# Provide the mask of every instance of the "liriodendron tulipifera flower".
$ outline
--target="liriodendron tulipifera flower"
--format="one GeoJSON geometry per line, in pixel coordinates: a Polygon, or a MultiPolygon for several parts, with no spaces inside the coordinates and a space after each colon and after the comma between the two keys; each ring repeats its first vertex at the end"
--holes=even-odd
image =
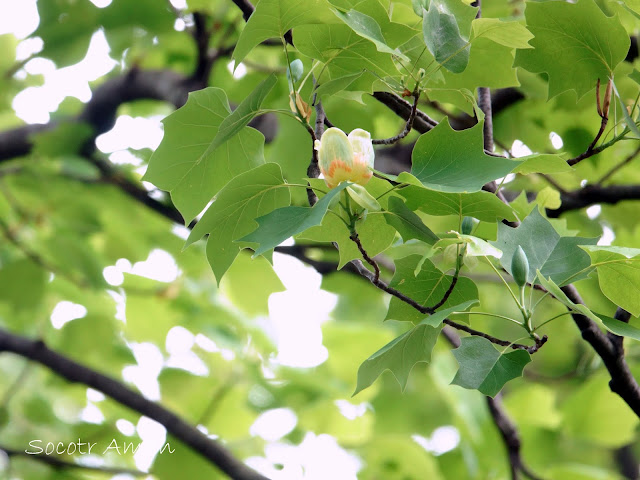
{"type": "Polygon", "coordinates": [[[370,133],[362,129],[355,129],[348,136],[338,128],[333,127],[326,130],[320,141],[316,140],[314,147],[318,152],[319,167],[329,188],[333,188],[343,181],[349,181],[363,186],[371,179],[374,162],[374,152],[370,133]]]}

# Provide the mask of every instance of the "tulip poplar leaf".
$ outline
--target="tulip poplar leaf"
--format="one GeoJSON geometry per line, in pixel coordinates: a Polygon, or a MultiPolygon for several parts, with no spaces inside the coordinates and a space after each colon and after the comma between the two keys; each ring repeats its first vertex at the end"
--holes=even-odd
{"type": "MultiPolygon", "coordinates": [[[[403,188],[397,192],[406,199],[406,206],[412,210],[420,210],[425,213],[436,216],[455,215],[461,218],[467,216],[476,218],[483,221],[492,222],[498,219],[516,220],[513,209],[490,192],[482,191],[471,193],[448,193],[435,191],[425,188],[416,180],[419,186],[413,184],[403,188]]],[[[407,178],[405,174],[405,182],[407,178]]]]}
{"type": "Polygon", "coordinates": [[[379,25],[374,18],[366,14],[353,9],[343,12],[332,8],[333,13],[356,33],[360,36],[374,43],[378,51],[395,55],[408,62],[409,58],[404,55],[397,50],[392,48],[388,45],[386,40],[379,25]]]}
{"type": "Polygon", "coordinates": [[[212,143],[225,119],[232,113],[225,92],[218,88],[210,87],[190,94],[186,104],[163,120],[164,134],[161,144],[152,155],[144,180],[151,182],[160,189],[170,191],[173,201],[187,223],[201,211],[220,189],[236,176],[252,168],[264,163],[264,136],[259,132],[249,127],[241,127],[235,136],[215,149],[210,148],[212,143]]]}
{"type": "Polygon", "coordinates": [[[338,194],[348,186],[349,182],[343,182],[331,190],[312,207],[306,207],[292,206],[280,208],[256,219],[258,223],[258,228],[248,235],[242,237],[240,241],[258,244],[254,256],[259,255],[275,247],[289,238],[310,228],[321,224],[331,202],[338,194]]]}
{"type": "Polygon", "coordinates": [[[549,77],[548,97],[551,98],[568,90],[574,90],[579,98],[595,88],[598,78],[604,83],[612,75],[615,68],[627,55],[630,42],[628,34],[617,16],[611,17],[606,16],[595,1],[589,0],[581,0],[576,3],[562,2],[527,2],[525,13],[527,27],[536,37],[529,42],[535,48],[517,50],[515,65],[534,73],[546,73],[549,77]]]}
{"type": "Polygon", "coordinates": [[[394,196],[389,199],[388,208],[384,213],[387,223],[396,229],[400,234],[405,242],[411,239],[421,240],[430,246],[439,239],[424,223],[417,214],[406,206],[402,199],[394,196]]]}
{"type": "Polygon", "coordinates": [[[640,315],[640,272],[640,249],[599,246],[584,246],[583,248],[591,258],[591,263],[598,271],[598,281],[603,294],[610,300],[636,317],[640,315]]]}
{"type": "Polygon", "coordinates": [[[501,223],[498,224],[498,231],[497,240],[490,243],[504,253],[501,259],[502,266],[511,274],[511,259],[518,246],[522,247],[529,262],[528,282],[535,282],[537,269],[546,277],[549,277],[560,286],[586,277],[586,273],[580,273],[591,264],[588,254],[578,247],[582,245],[593,245],[597,243],[598,238],[570,237],[562,237],[554,228],[549,221],[540,214],[536,207],[515,229],[501,223]]]}
{"type": "MultiPolygon", "coordinates": [[[[520,161],[485,155],[483,147],[483,126],[482,122],[470,129],[455,132],[447,122],[443,121],[430,131],[420,136],[413,149],[411,174],[419,180],[427,188],[437,191],[455,193],[465,193],[481,191],[483,184],[504,176],[520,164],[520,161]]],[[[398,182],[403,182],[407,178],[405,173],[401,173],[398,177],[398,182]]]]}
{"type": "Polygon", "coordinates": [[[469,389],[475,389],[488,396],[495,397],[507,382],[522,375],[523,369],[531,360],[530,354],[524,350],[517,350],[504,353],[496,349],[490,341],[482,337],[462,337],[460,346],[452,351],[460,367],[451,383],[469,389]]]}
{"type": "MultiPolygon", "coordinates": [[[[411,255],[395,261],[396,270],[389,285],[424,306],[433,306],[441,300],[451,284],[453,277],[442,272],[429,259],[425,259],[418,255],[411,255]],[[420,269],[416,276],[415,271],[419,265],[420,269]]],[[[472,280],[461,276],[449,297],[441,308],[445,308],[478,298],[478,289],[472,280]]],[[[385,320],[411,321],[416,322],[423,320],[426,316],[396,297],[392,297],[385,320]]]]}
{"type": "Polygon", "coordinates": [[[428,10],[423,10],[423,35],[425,43],[429,51],[444,68],[454,73],[460,73],[465,70],[469,60],[469,50],[470,44],[469,39],[471,22],[476,16],[477,8],[470,7],[456,0],[430,0],[428,10]]]}
{"type": "Polygon", "coordinates": [[[418,363],[430,363],[431,355],[441,328],[442,321],[449,315],[454,312],[464,311],[478,301],[468,301],[439,311],[428,317],[422,322],[403,334],[394,339],[364,361],[358,369],[358,376],[356,389],[354,395],[367,388],[386,370],[391,371],[404,391],[412,368],[418,363]]]}
{"type": "Polygon", "coordinates": [[[237,256],[241,248],[235,241],[255,229],[255,218],[290,203],[289,189],[285,187],[280,166],[274,163],[267,163],[235,177],[219,192],[215,200],[192,230],[185,244],[185,248],[208,234],[207,247],[207,256],[218,284],[237,256]]]}
{"type": "Polygon", "coordinates": [[[334,19],[328,8],[328,4],[323,0],[306,0],[302,3],[298,0],[263,0],[257,4],[255,11],[251,15],[240,35],[233,53],[235,65],[239,64],[251,50],[264,41],[271,38],[284,37],[285,33],[297,26],[311,24],[330,23],[334,19]]]}

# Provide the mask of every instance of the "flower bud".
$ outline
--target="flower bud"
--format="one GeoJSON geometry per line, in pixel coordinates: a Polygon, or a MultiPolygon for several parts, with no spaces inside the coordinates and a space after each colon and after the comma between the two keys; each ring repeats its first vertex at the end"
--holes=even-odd
{"type": "Polygon", "coordinates": [[[318,152],[319,164],[320,169],[329,188],[333,188],[343,181],[348,181],[362,185],[366,184],[372,176],[372,171],[374,160],[374,152],[370,134],[366,131],[361,129],[355,129],[348,136],[340,129],[333,127],[326,130],[320,141],[316,141],[315,147],[318,152]]]}
{"type": "Polygon", "coordinates": [[[524,251],[521,246],[518,246],[514,253],[512,258],[511,269],[511,273],[516,283],[519,287],[523,287],[527,283],[527,279],[529,272],[529,264],[528,259],[524,251]]]}
{"type": "Polygon", "coordinates": [[[466,216],[465,216],[462,221],[461,228],[461,233],[465,235],[470,235],[472,232],[474,227],[477,222],[474,218],[466,216]]]}

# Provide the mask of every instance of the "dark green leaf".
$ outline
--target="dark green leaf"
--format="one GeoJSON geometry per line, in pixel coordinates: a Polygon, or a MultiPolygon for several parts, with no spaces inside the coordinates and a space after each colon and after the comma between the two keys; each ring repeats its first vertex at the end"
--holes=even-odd
{"type": "MultiPolygon", "coordinates": [[[[395,261],[396,269],[390,285],[424,306],[433,306],[441,300],[449,287],[453,277],[442,272],[428,259],[424,260],[417,275],[413,273],[423,259],[417,255],[412,255],[395,261]]],[[[478,298],[477,286],[468,278],[460,277],[453,291],[442,308],[448,308],[454,305],[458,305],[470,300],[474,300],[478,298]]],[[[390,302],[386,320],[393,319],[403,321],[420,321],[426,317],[409,305],[397,298],[393,297],[390,302]]]]}
{"type": "Polygon", "coordinates": [[[589,257],[578,246],[583,245],[593,245],[597,243],[598,238],[568,237],[561,237],[548,220],[543,217],[536,207],[516,229],[512,228],[503,224],[498,224],[498,239],[491,243],[505,253],[501,259],[502,266],[511,274],[511,260],[518,246],[521,246],[529,261],[529,273],[527,278],[528,282],[533,282],[536,277],[536,271],[540,270],[545,277],[551,277],[554,282],[561,285],[584,278],[584,274],[575,276],[590,265],[589,257]]]}
{"type": "Polygon", "coordinates": [[[453,353],[460,366],[452,383],[468,389],[476,389],[485,395],[493,397],[499,393],[502,388],[508,381],[521,376],[524,368],[531,360],[530,354],[524,350],[518,350],[507,353],[500,353],[489,340],[482,337],[466,337],[461,339],[461,344],[453,353]]]}
{"type": "Polygon", "coordinates": [[[419,216],[409,209],[401,199],[397,197],[391,197],[388,204],[388,208],[385,212],[385,216],[387,223],[395,228],[400,234],[405,242],[411,239],[421,240],[430,245],[437,241],[438,237],[423,223],[419,216]]]}
{"type": "Polygon", "coordinates": [[[287,239],[302,232],[311,227],[320,225],[333,198],[348,186],[348,182],[344,182],[332,189],[311,208],[294,206],[280,208],[256,219],[259,225],[256,230],[240,239],[240,241],[259,244],[255,251],[255,255],[261,254],[275,247],[287,239]]]}

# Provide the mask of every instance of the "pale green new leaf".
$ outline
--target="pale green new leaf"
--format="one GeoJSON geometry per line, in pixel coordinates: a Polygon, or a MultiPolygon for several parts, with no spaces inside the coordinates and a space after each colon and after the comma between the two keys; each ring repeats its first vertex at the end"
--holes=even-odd
{"type": "Polygon", "coordinates": [[[252,49],[267,39],[279,37],[284,37],[285,33],[297,26],[311,24],[329,23],[334,19],[328,8],[328,4],[323,0],[306,0],[302,2],[298,0],[262,0],[257,5],[241,33],[232,56],[237,66],[252,49]]]}
{"type": "Polygon", "coordinates": [[[266,215],[257,218],[258,228],[250,234],[240,238],[240,241],[258,244],[254,255],[259,255],[275,247],[287,239],[321,223],[331,202],[339,193],[350,185],[347,181],[342,183],[331,190],[312,207],[304,207],[294,206],[279,208],[266,215]]]}
{"type": "Polygon", "coordinates": [[[220,191],[215,200],[192,230],[186,242],[186,247],[208,234],[207,249],[207,256],[218,283],[238,255],[240,248],[234,241],[255,229],[255,218],[290,203],[290,194],[284,183],[279,165],[272,163],[267,163],[235,177],[220,191]]]}
{"type": "Polygon", "coordinates": [[[186,104],[163,120],[164,128],[164,136],[160,145],[152,155],[144,179],[164,190],[170,191],[175,204],[187,223],[197,215],[223,186],[234,177],[252,168],[264,163],[264,137],[260,132],[248,127],[243,128],[236,136],[211,152],[209,147],[216,136],[222,122],[231,112],[225,92],[218,88],[211,87],[190,94],[186,104]]]}
{"type": "Polygon", "coordinates": [[[535,36],[521,23],[512,21],[508,22],[503,21],[496,18],[479,18],[472,21],[472,29],[473,35],[472,40],[476,38],[487,38],[499,44],[512,48],[518,48],[522,49],[533,48],[528,42],[535,36]]]}
{"type": "Polygon", "coordinates": [[[605,296],[617,305],[628,311],[634,316],[640,315],[640,249],[634,249],[618,247],[594,246],[584,246],[583,249],[589,254],[593,266],[597,269],[600,288],[605,296]]]}
{"type": "Polygon", "coordinates": [[[493,397],[499,393],[502,388],[508,381],[521,376],[524,368],[531,360],[530,354],[524,350],[517,350],[506,353],[497,350],[491,342],[485,338],[473,336],[462,338],[460,347],[452,351],[460,367],[451,383],[469,389],[476,389],[485,395],[493,397]]]}
{"type": "Polygon", "coordinates": [[[593,0],[581,0],[575,4],[567,2],[528,2],[525,13],[527,27],[536,37],[529,43],[535,48],[518,50],[515,65],[535,73],[547,73],[549,77],[549,99],[567,90],[575,90],[579,99],[594,88],[598,79],[603,82],[611,76],[615,67],[626,57],[629,47],[629,36],[617,17],[607,17],[593,0]]]}

